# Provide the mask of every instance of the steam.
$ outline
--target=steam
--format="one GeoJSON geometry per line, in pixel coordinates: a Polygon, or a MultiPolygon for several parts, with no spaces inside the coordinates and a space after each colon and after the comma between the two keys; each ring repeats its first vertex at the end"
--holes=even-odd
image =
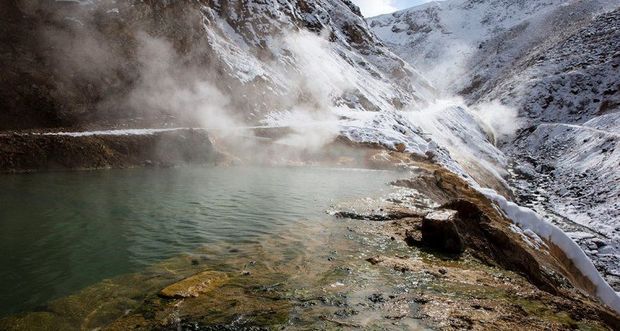
{"type": "Polygon", "coordinates": [[[472,56],[476,50],[468,43],[456,40],[450,40],[450,47],[443,47],[442,45],[436,46],[433,52],[433,60],[430,64],[425,62],[417,64],[418,68],[444,96],[450,98],[454,91],[454,84],[460,79],[468,75],[468,65],[472,56]]]}
{"type": "Polygon", "coordinates": [[[289,67],[286,74],[291,80],[289,89],[296,97],[292,102],[290,108],[282,112],[271,114],[266,121],[270,125],[288,126],[293,132],[277,141],[280,143],[317,153],[325,145],[333,141],[340,134],[338,119],[333,110],[337,108],[336,102],[342,95],[354,89],[356,77],[354,68],[337,54],[332,48],[327,38],[327,30],[319,35],[303,30],[289,33],[282,38],[280,45],[283,49],[289,52],[294,65],[289,67]]]}
{"type": "MultiPolygon", "coordinates": [[[[206,128],[214,138],[236,154],[268,159],[275,153],[268,152],[261,155],[258,147],[266,146],[248,128],[248,116],[248,112],[239,110],[239,105],[245,106],[249,102],[235,88],[242,88],[238,79],[221,72],[229,55],[222,43],[223,59],[215,46],[205,44],[196,54],[183,52],[184,44],[171,36],[163,37],[150,34],[145,30],[131,30],[130,45],[121,45],[119,41],[103,34],[94,22],[91,11],[86,10],[74,13],[77,26],[65,29],[52,27],[44,33],[44,39],[58,51],[52,56],[60,68],[67,72],[68,81],[84,81],[96,83],[94,91],[108,91],[115,83],[106,82],[109,77],[121,76],[119,92],[102,95],[97,106],[101,110],[124,109],[153,118],[174,117],[171,122],[185,126],[206,128]]],[[[255,104],[261,101],[271,112],[262,123],[267,127],[287,128],[276,135],[268,137],[280,147],[284,145],[292,157],[306,152],[317,153],[341,134],[341,110],[347,110],[347,100],[358,100],[354,92],[361,86],[375,86],[370,82],[360,81],[363,77],[353,65],[347,62],[339,52],[346,52],[329,41],[329,29],[319,35],[305,30],[295,30],[286,32],[268,41],[270,54],[241,63],[248,68],[248,81],[243,82],[250,92],[250,98],[261,98],[261,93],[273,87],[279,90],[260,100],[252,100],[255,104]],[[281,81],[275,82],[261,81],[260,72],[268,72],[281,81]],[[253,77],[255,61],[261,66],[253,77]]],[[[478,139],[477,135],[454,135],[459,131],[478,130],[482,127],[489,127],[495,137],[503,137],[515,130],[516,112],[494,103],[478,107],[478,118],[457,98],[446,98],[412,115],[412,121],[422,127],[444,145],[453,147],[454,153],[465,150],[460,148],[467,139],[478,139]]],[[[437,78],[464,73],[467,49],[463,47],[454,47],[454,54],[446,54],[441,64],[430,69],[431,77],[448,92],[449,79],[443,82],[437,78]]],[[[212,41],[227,31],[219,31],[217,27],[209,27],[212,41]]],[[[467,157],[473,160],[478,158],[480,150],[472,149],[467,157]]],[[[277,150],[278,157],[284,155],[283,150],[277,150]]],[[[470,140],[470,144],[478,144],[478,140],[470,140]]]]}
{"type": "Polygon", "coordinates": [[[479,51],[465,41],[459,40],[450,40],[449,45],[443,44],[437,44],[430,50],[432,61],[423,60],[418,65],[419,69],[432,83],[438,90],[441,97],[433,102],[426,108],[413,111],[410,116],[411,121],[417,125],[439,145],[450,152],[451,157],[468,170],[469,174],[483,179],[486,175],[476,176],[482,168],[499,180],[506,175],[506,159],[503,153],[498,149],[497,145],[512,136],[523,124],[517,109],[507,106],[496,100],[470,105],[461,97],[456,94],[465,78],[471,79],[471,65],[473,56],[479,51]]]}
{"type": "Polygon", "coordinates": [[[290,32],[282,38],[282,47],[291,52],[295,65],[290,69],[298,72],[295,78],[294,72],[291,88],[305,94],[306,98],[313,104],[316,111],[324,111],[334,106],[334,99],[354,88],[355,77],[355,69],[335,52],[327,39],[327,29],[319,36],[308,31],[303,30],[296,32],[290,32]]]}
{"type": "Polygon", "coordinates": [[[484,124],[491,129],[496,141],[500,141],[512,135],[523,126],[523,120],[519,117],[517,109],[506,106],[495,100],[495,101],[488,102],[475,105],[473,108],[484,124]]]}
{"type": "Polygon", "coordinates": [[[192,121],[200,127],[217,130],[219,134],[229,135],[236,128],[244,125],[242,120],[233,116],[228,107],[231,99],[223,93],[208,79],[210,73],[204,69],[180,62],[184,58],[176,52],[171,43],[163,39],[151,37],[145,33],[139,33],[137,38],[138,44],[138,58],[140,69],[140,77],[137,86],[130,92],[126,102],[128,106],[134,109],[144,109],[149,112],[170,113],[176,114],[192,121]]]}
{"type": "Polygon", "coordinates": [[[453,97],[436,100],[423,109],[407,111],[408,119],[417,126],[441,147],[449,152],[451,158],[465,168],[469,174],[478,179],[484,179],[486,175],[491,174],[500,181],[507,173],[505,169],[507,161],[503,153],[496,147],[497,141],[512,135],[521,125],[515,109],[503,105],[498,102],[492,102],[469,108],[461,97],[453,97]]]}
{"type": "MultiPolygon", "coordinates": [[[[206,128],[214,139],[230,148],[238,148],[234,153],[262,157],[256,152],[257,146],[265,146],[254,135],[248,122],[248,112],[239,110],[239,105],[247,104],[245,93],[237,93],[236,88],[240,84],[233,78],[222,74],[217,57],[207,45],[195,54],[180,51],[177,41],[167,36],[157,36],[147,32],[148,26],[140,26],[129,31],[130,35],[118,40],[104,33],[96,15],[108,15],[105,6],[112,3],[73,7],[70,12],[55,11],[55,7],[40,5],[29,0],[23,0],[32,5],[31,11],[45,10],[54,15],[54,24],[46,25],[41,32],[41,38],[52,52],[46,54],[57,70],[63,72],[62,93],[70,97],[83,95],[84,84],[100,95],[95,98],[97,115],[116,114],[127,114],[127,118],[142,116],[146,125],[160,125],[165,122],[169,125],[206,128]],[[213,63],[206,54],[215,55],[213,63]],[[131,42],[122,44],[127,39],[131,42]]],[[[319,35],[302,30],[286,32],[270,41],[270,50],[278,55],[272,60],[262,59],[262,65],[286,78],[280,83],[286,89],[261,100],[273,113],[263,121],[269,126],[288,126],[288,133],[274,140],[292,150],[318,152],[339,135],[338,119],[333,110],[342,102],[342,97],[354,89],[357,76],[354,68],[339,55],[328,39],[329,31],[319,35]]],[[[255,82],[256,96],[260,97],[260,90],[269,88],[269,83],[255,82]]],[[[92,110],[92,100],[85,99],[83,115],[92,110]]],[[[66,100],[73,105],[77,103],[66,100]]]]}

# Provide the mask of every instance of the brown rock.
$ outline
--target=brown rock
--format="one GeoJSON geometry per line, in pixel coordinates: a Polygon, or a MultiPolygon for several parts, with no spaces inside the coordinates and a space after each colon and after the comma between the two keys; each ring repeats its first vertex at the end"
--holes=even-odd
{"type": "Polygon", "coordinates": [[[202,294],[209,292],[221,286],[228,280],[228,276],[225,273],[213,271],[206,271],[182,280],[167,287],[160,291],[159,295],[164,298],[180,298],[197,297],[202,294]]]}
{"type": "Polygon", "coordinates": [[[453,210],[438,210],[432,212],[425,216],[422,222],[422,240],[424,245],[437,250],[443,253],[452,254],[459,254],[463,252],[465,247],[463,241],[455,223],[455,220],[457,212],[453,210]]]}

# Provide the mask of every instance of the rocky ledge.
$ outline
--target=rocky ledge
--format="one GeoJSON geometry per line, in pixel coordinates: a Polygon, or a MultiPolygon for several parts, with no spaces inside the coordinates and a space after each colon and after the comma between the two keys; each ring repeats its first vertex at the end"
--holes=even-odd
{"type": "Polygon", "coordinates": [[[163,167],[184,164],[207,164],[217,162],[219,157],[212,144],[207,132],[203,130],[177,129],[173,130],[147,131],[141,133],[118,131],[105,131],[89,133],[74,132],[70,133],[56,132],[26,133],[0,133],[0,173],[86,169],[127,168],[149,166],[158,166],[163,167]]]}
{"type": "Polygon", "coordinates": [[[392,239],[406,242],[409,246],[429,253],[447,262],[447,267],[438,268],[425,261],[404,256],[377,255],[366,260],[374,266],[392,268],[403,273],[425,272],[447,281],[443,286],[455,286],[461,288],[439,300],[434,292],[425,295],[434,299],[423,300],[422,311],[438,325],[449,328],[484,329],[534,328],[541,327],[554,329],[579,328],[582,323],[597,323],[603,329],[620,329],[620,317],[597,299],[596,287],[588,277],[582,273],[560,248],[530,231],[522,229],[512,223],[495,205],[461,178],[439,167],[420,163],[415,168],[415,177],[398,181],[392,184],[403,189],[399,192],[383,198],[369,205],[367,200],[342,206],[334,215],[344,218],[373,221],[374,230],[392,239]],[[555,318],[551,321],[541,315],[520,318],[528,314],[523,311],[521,303],[533,298],[557,317],[566,316],[565,320],[555,318]],[[473,284],[501,291],[508,290],[510,298],[490,298],[480,293],[461,293],[463,286],[469,287],[473,284]],[[477,263],[516,273],[518,277],[508,280],[499,280],[473,266],[477,263]],[[456,293],[466,294],[456,303],[450,297],[456,293]],[[450,268],[451,263],[460,264],[458,268],[450,268]]]}

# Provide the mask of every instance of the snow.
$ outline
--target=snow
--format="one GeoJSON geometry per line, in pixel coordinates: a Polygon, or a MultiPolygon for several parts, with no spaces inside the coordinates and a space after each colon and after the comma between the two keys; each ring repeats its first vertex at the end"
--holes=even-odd
{"type": "Polygon", "coordinates": [[[54,136],[84,137],[91,136],[118,136],[141,135],[150,135],[158,133],[182,130],[187,130],[190,128],[159,128],[157,129],[128,129],[108,130],[88,131],[60,132],[52,132],[36,133],[32,133],[33,135],[54,136]]]}
{"type": "MultiPolygon", "coordinates": [[[[491,157],[491,169],[500,165],[497,175],[504,175],[501,165],[508,159],[509,183],[514,187],[517,202],[530,208],[571,234],[584,233],[588,236],[573,236],[611,285],[620,290],[620,183],[618,139],[620,132],[618,109],[618,76],[620,31],[618,24],[620,3],[615,0],[569,1],[448,0],[419,6],[391,14],[368,19],[372,31],[396,53],[418,68],[445,94],[460,93],[473,108],[488,102],[496,102],[518,111],[527,128],[517,136],[500,140],[500,146],[506,157],[491,157]],[[594,245],[594,240],[600,240],[601,244],[594,245]]],[[[459,159],[460,145],[448,146],[452,159],[459,159]]],[[[439,133],[438,145],[447,146],[439,133]]],[[[471,173],[460,156],[462,167],[471,173]]]]}
{"type": "MultiPolygon", "coordinates": [[[[549,248],[546,244],[536,233],[529,229],[523,230],[515,224],[510,224],[510,230],[515,233],[520,235],[524,242],[534,249],[541,250],[544,248],[549,248]]],[[[543,250],[546,254],[548,252],[543,250]]]]}
{"type": "Polygon", "coordinates": [[[213,55],[210,59],[212,65],[222,70],[225,77],[233,78],[229,89],[249,101],[260,99],[264,102],[248,105],[246,110],[255,114],[255,119],[260,120],[270,112],[288,111],[301,99],[308,104],[319,102],[321,107],[328,103],[332,106],[346,106],[351,109],[362,110],[396,110],[404,105],[422,105],[433,98],[433,87],[411,67],[374,39],[362,17],[355,14],[344,2],[321,0],[308,0],[303,11],[294,0],[268,0],[257,2],[230,0],[226,7],[217,3],[211,6],[202,6],[203,26],[209,48],[213,55]],[[351,37],[351,30],[355,30],[361,39],[351,37]],[[327,93],[330,100],[323,100],[327,93]],[[229,8],[243,8],[243,10],[233,10],[229,8]]]}
{"type": "Polygon", "coordinates": [[[530,230],[537,235],[558,246],[574,264],[596,287],[596,294],[601,301],[616,312],[620,314],[620,297],[602,277],[589,258],[577,244],[559,228],[547,222],[532,210],[516,205],[494,191],[489,189],[479,189],[483,194],[496,203],[513,222],[518,225],[521,229],[530,230]]]}
{"type": "Polygon", "coordinates": [[[480,43],[494,36],[507,31],[536,15],[542,16],[551,8],[563,2],[562,0],[538,1],[520,1],[492,0],[473,3],[465,0],[449,0],[428,3],[391,14],[368,19],[373,32],[401,57],[417,68],[442,90],[448,89],[455,81],[465,76],[467,62],[477,53],[480,43]]]}

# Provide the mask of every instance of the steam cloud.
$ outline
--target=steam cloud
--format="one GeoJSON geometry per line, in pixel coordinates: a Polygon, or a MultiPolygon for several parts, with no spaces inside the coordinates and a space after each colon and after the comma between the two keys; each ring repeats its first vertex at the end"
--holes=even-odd
{"type": "Polygon", "coordinates": [[[496,140],[501,140],[512,135],[523,126],[523,120],[519,116],[517,109],[506,106],[495,100],[495,101],[488,102],[475,105],[473,108],[484,123],[491,129],[496,140]]]}
{"type": "Polygon", "coordinates": [[[200,127],[217,130],[219,134],[229,135],[236,128],[244,125],[242,119],[235,117],[228,107],[230,103],[230,98],[219,90],[208,78],[210,74],[202,68],[192,66],[179,62],[182,58],[168,41],[150,36],[145,33],[138,33],[138,57],[140,65],[140,77],[137,86],[130,92],[126,102],[131,108],[136,109],[144,108],[151,112],[172,113],[191,118],[198,121],[200,127]]]}
{"type": "MultiPolygon", "coordinates": [[[[173,123],[208,129],[215,139],[248,151],[256,148],[252,131],[242,129],[257,122],[248,122],[247,112],[240,111],[236,102],[242,93],[236,93],[235,86],[222,79],[221,69],[194,58],[194,54],[181,53],[170,37],[155,36],[139,26],[131,31],[130,44],[126,46],[100,29],[96,16],[101,14],[101,7],[77,6],[70,14],[55,12],[54,7],[48,7],[33,0],[22,0],[32,12],[43,10],[52,15],[55,22],[44,27],[39,35],[49,49],[55,50],[46,55],[56,68],[62,72],[64,93],[77,96],[87,83],[95,91],[104,91],[93,107],[103,116],[110,111],[130,113],[148,118],[168,118],[173,123]],[[111,92],[110,85],[124,87],[111,92]]],[[[289,132],[275,142],[300,151],[317,152],[339,135],[338,119],[332,110],[336,107],[337,100],[352,89],[356,78],[353,67],[334,50],[325,33],[319,35],[303,30],[289,32],[275,39],[273,53],[286,54],[285,59],[263,60],[264,65],[286,78],[285,85],[288,91],[277,97],[264,100],[274,113],[264,120],[267,125],[289,126],[289,132]]],[[[84,102],[84,113],[89,113],[88,102],[84,102]]],[[[265,88],[259,84],[258,89],[265,88]]]]}
{"type": "Polygon", "coordinates": [[[287,111],[274,114],[266,121],[269,123],[288,126],[292,129],[292,133],[279,140],[279,142],[291,146],[316,152],[323,146],[332,141],[339,135],[339,129],[337,123],[337,117],[332,110],[336,107],[334,101],[339,97],[354,87],[355,75],[351,66],[332,50],[325,32],[319,36],[304,30],[287,34],[281,41],[281,47],[291,52],[295,65],[288,69],[287,76],[292,77],[291,81],[290,90],[298,92],[299,97],[287,111]]]}

